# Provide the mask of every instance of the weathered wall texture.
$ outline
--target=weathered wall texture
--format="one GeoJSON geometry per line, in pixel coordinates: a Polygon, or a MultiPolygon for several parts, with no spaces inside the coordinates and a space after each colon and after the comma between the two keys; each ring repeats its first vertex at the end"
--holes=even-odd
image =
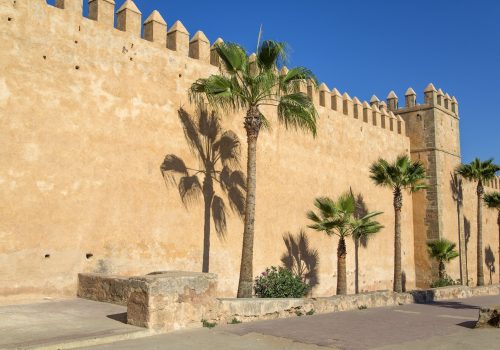
{"type": "MultiPolygon", "coordinates": [[[[119,275],[141,275],[160,270],[201,271],[203,238],[203,200],[184,208],[175,187],[166,188],[158,167],[167,153],[176,153],[192,168],[198,165],[187,146],[178,117],[180,106],[193,113],[186,92],[193,80],[217,71],[210,63],[204,36],[197,35],[203,45],[189,48],[189,36],[180,22],[169,28],[169,40],[161,35],[161,21],[156,15],[150,18],[155,27],[146,31],[151,42],[141,39],[136,26],[139,14],[133,9],[124,9],[126,32],[114,29],[108,11],[95,16],[99,22],[82,17],[79,1],[63,1],[65,9],[48,6],[44,0],[0,0],[0,283],[0,294],[7,300],[45,296],[75,295],[78,272],[100,272],[119,275]]],[[[354,193],[361,194],[369,210],[385,211],[381,220],[386,228],[364,248],[360,249],[360,291],[391,288],[393,257],[393,216],[391,191],[373,186],[369,178],[369,165],[379,157],[390,159],[410,150],[410,139],[405,136],[405,124],[383,108],[379,111],[324,88],[312,96],[320,105],[319,133],[316,139],[278,126],[272,111],[267,112],[275,127],[261,134],[258,149],[258,185],[256,222],[255,275],[270,265],[278,265],[286,249],[281,236],[286,232],[296,233],[308,224],[305,214],[318,194],[336,196],[352,187],[354,193]]],[[[219,275],[219,296],[235,296],[241,249],[242,223],[236,214],[228,216],[226,237],[218,239],[213,228],[210,271],[219,275]]],[[[318,284],[313,291],[313,295],[333,295],[335,289],[337,240],[312,232],[308,232],[311,247],[319,250],[318,284]]],[[[403,215],[403,263],[407,289],[415,286],[412,198],[406,194],[403,215]]],[[[223,116],[223,126],[237,133],[245,147],[241,115],[223,116]]],[[[348,240],[348,273],[349,293],[354,291],[354,245],[348,240]]],[[[469,243],[469,271],[473,271],[473,239],[469,243]]],[[[488,232],[484,240],[493,247],[498,239],[488,232]]],[[[492,214],[484,229],[494,232],[492,214]]],[[[100,6],[109,6],[109,2],[99,1],[100,6]]],[[[473,228],[473,215],[467,214],[473,228]]],[[[240,164],[245,164],[244,151],[240,164]]]]}

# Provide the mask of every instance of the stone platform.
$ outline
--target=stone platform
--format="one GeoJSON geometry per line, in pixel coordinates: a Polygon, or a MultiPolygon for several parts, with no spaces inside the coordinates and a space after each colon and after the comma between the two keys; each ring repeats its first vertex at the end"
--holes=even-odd
{"type": "Polygon", "coordinates": [[[99,301],[113,302],[127,305],[128,323],[156,330],[171,330],[192,327],[200,327],[202,319],[218,323],[226,323],[234,319],[243,322],[293,317],[314,313],[319,314],[369,308],[395,306],[409,304],[427,304],[442,300],[467,298],[477,296],[500,295],[500,285],[477,287],[454,286],[434,289],[413,291],[405,293],[394,293],[390,291],[383,291],[350,295],[341,295],[329,297],[311,298],[263,299],[258,298],[242,299],[216,299],[217,277],[213,274],[172,271],[143,276],[126,278],[93,274],[79,274],[78,296],[99,301]]]}

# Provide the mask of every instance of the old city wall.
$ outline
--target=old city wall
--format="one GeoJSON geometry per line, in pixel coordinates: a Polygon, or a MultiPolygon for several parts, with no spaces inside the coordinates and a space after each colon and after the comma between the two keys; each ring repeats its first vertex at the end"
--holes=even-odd
{"type": "MultiPolygon", "coordinates": [[[[180,106],[194,113],[186,92],[193,80],[218,71],[210,62],[209,44],[201,35],[189,45],[189,36],[179,23],[169,28],[169,49],[165,48],[164,29],[157,17],[145,33],[153,42],[140,38],[141,18],[135,9],[125,9],[117,23],[122,30],[113,28],[108,1],[94,1],[101,6],[97,21],[82,17],[79,1],[58,1],[65,9],[49,6],[42,0],[0,0],[0,194],[0,294],[6,300],[47,296],[75,295],[78,272],[101,272],[120,275],[144,274],[160,270],[201,271],[203,239],[203,205],[201,200],[184,207],[174,186],[167,188],[158,168],[166,154],[175,153],[193,167],[199,165],[188,149],[178,117],[180,106]]],[[[268,266],[278,265],[286,249],[281,236],[287,232],[297,233],[308,224],[305,214],[315,197],[321,195],[336,196],[352,187],[354,193],[362,195],[368,209],[384,211],[381,222],[387,227],[359,251],[360,290],[390,289],[392,284],[393,246],[392,232],[393,220],[391,191],[373,186],[368,177],[368,166],[379,157],[390,158],[410,150],[410,140],[406,136],[405,123],[385,108],[376,108],[323,85],[318,91],[308,91],[317,103],[320,116],[318,138],[279,127],[271,110],[268,114],[274,127],[260,136],[258,155],[258,183],[254,274],[268,266]]],[[[234,214],[228,214],[226,237],[218,238],[212,228],[211,272],[219,274],[219,292],[221,296],[234,296],[238,277],[242,230],[241,220],[234,214]]],[[[337,240],[307,230],[310,246],[319,252],[318,284],[313,291],[313,295],[332,295],[335,290],[337,240]]],[[[412,199],[406,194],[403,216],[403,263],[407,289],[415,286],[412,199]]],[[[243,142],[242,115],[223,116],[224,127],[235,131],[243,142]]],[[[349,292],[354,292],[354,244],[348,240],[348,274],[349,292]]],[[[244,151],[240,164],[245,164],[244,151]]]]}

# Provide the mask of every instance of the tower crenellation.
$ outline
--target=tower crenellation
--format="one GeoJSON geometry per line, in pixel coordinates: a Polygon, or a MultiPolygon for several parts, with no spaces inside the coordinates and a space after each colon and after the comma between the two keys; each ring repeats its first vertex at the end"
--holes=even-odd
{"type": "Polygon", "coordinates": [[[206,36],[202,31],[197,31],[191,40],[189,44],[189,57],[203,61],[210,62],[211,54],[211,49],[209,40],[206,36]]]}
{"type": "Polygon", "coordinates": [[[116,15],[116,25],[117,29],[130,33],[141,38],[142,23],[141,19],[143,15],[132,0],[126,0],[121,7],[117,10],[116,15]]]}
{"type": "Polygon", "coordinates": [[[177,52],[187,57],[189,53],[189,44],[190,40],[189,37],[189,33],[181,21],[177,20],[167,32],[167,47],[172,50],[177,52]]]}
{"type": "Polygon", "coordinates": [[[394,91],[392,89],[387,97],[387,101],[388,107],[390,111],[396,111],[398,108],[398,98],[394,91]]]}
{"type": "Polygon", "coordinates": [[[89,0],[88,5],[88,15],[89,19],[95,20],[99,23],[108,27],[113,27],[114,25],[115,4],[115,0],[89,0]]]}
{"type": "Polygon", "coordinates": [[[149,41],[158,43],[164,47],[166,46],[166,34],[167,24],[161,15],[156,9],[150,15],[144,22],[144,39],[149,41]]]}
{"type": "Polygon", "coordinates": [[[353,115],[352,110],[353,112],[353,101],[347,92],[346,92],[342,95],[343,103],[343,113],[348,116],[352,116],[353,115]]]}
{"type": "Polygon", "coordinates": [[[77,16],[81,15],[83,7],[83,5],[82,1],[76,0],[56,0],[55,5],[57,7],[65,10],[75,16],[77,16]]]}

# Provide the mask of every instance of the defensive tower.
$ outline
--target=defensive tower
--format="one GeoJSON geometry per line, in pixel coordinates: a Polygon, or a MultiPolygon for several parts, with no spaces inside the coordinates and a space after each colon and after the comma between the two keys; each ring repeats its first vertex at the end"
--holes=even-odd
{"type": "Polygon", "coordinates": [[[387,97],[387,104],[389,109],[403,118],[406,125],[407,135],[410,139],[410,151],[412,159],[421,161],[426,166],[428,177],[428,190],[413,194],[414,248],[417,286],[426,287],[437,275],[437,269],[432,264],[428,257],[426,249],[426,242],[431,239],[446,238],[457,241],[457,235],[461,228],[457,219],[452,217],[454,211],[443,208],[453,208],[454,195],[452,181],[454,170],[461,162],[460,149],[458,104],[456,98],[444,93],[441,89],[437,90],[431,82],[424,90],[424,102],[418,105],[415,91],[410,87],[405,94],[405,106],[398,107],[398,98],[392,90],[387,97]]]}

